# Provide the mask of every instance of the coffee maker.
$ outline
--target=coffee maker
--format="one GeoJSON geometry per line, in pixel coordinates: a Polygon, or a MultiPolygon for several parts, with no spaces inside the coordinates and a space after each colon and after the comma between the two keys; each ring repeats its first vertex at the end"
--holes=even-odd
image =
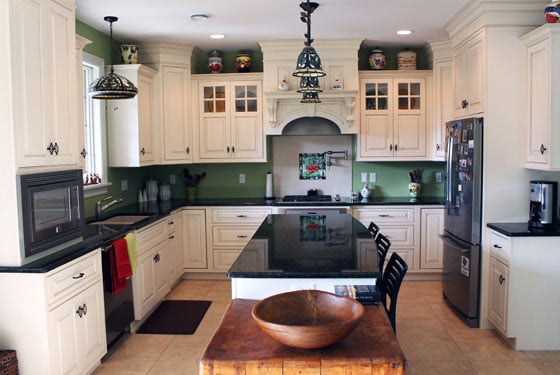
{"type": "Polygon", "coordinates": [[[558,222],[557,211],[558,204],[557,199],[557,187],[558,183],[554,181],[530,181],[530,202],[529,221],[528,223],[530,228],[548,229],[552,229],[556,228],[558,222]]]}

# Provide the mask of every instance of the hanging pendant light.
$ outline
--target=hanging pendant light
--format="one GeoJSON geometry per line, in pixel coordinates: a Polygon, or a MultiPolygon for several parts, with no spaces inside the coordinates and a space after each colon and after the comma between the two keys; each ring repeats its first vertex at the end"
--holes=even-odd
{"type": "Polygon", "coordinates": [[[311,45],[313,41],[311,37],[311,14],[320,4],[308,1],[300,3],[300,7],[305,11],[300,13],[300,17],[301,21],[307,24],[307,33],[303,35],[306,37],[305,46],[299,55],[297,61],[296,68],[292,75],[301,78],[300,83],[300,88],[296,91],[303,93],[302,103],[320,103],[318,92],[321,92],[319,85],[318,77],[322,77],[326,75],[322,68],[320,57],[311,45]]]}
{"type": "Polygon", "coordinates": [[[123,76],[114,73],[113,60],[113,42],[112,23],[117,21],[119,19],[114,16],[107,16],[103,19],[110,24],[110,42],[111,48],[110,52],[111,64],[110,72],[107,74],[98,78],[91,83],[88,89],[88,94],[92,96],[93,99],[126,99],[133,98],[138,92],[138,90],[132,82],[123,76]]]}

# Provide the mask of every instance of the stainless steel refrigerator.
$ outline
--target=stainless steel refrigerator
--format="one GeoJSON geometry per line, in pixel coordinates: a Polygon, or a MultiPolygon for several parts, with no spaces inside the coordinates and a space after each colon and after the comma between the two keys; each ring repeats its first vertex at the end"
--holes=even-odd
{"type": "Polygon", "coordinates": [[[446,203],[444,220],[443,247],[443,293],[446,300],[465,320],[470,327],[479,327],[480,256],[482,189],[482,156],[483,118],[469,118],[446,123],[447,138],[445,199],[446,203]]]}

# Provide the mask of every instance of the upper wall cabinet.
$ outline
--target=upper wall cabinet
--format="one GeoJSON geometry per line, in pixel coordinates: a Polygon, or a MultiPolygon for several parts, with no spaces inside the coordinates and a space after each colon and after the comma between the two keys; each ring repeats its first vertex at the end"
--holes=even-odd
{"type": "Polygon", "coordinates": [[[406,72],[362,73],[360,83],[360,102],[361,122],[357,160],[365,161],[388,160],[426,160],[426,128],[427,124],[426,115],[428,103],[428,97],[426,93],[427,81],[431,79],[431,72],[418,71],[414,72],[406,72]]]}
{"type": "Polygon", "coordinates": [[[193,147],[191,111],[191,69],[190,64],[192,51],[192,47],[188,46],[165,43],[146,43],[140,47],[140,57],[143,62],[158,71],[154,78],[155,94],[155,103],[154,107],[156,130],[159,134],[159,158],[161,164],[183,164],[192,162],[194,152],[193,147]]]}
{"type": "Polygon", "coordinates": [[[535,169],[550,170],[560,170],[560,123],[560,88],[556,83],[560,78],[560,73],[557,66],[560,62],[560,25],[554,24],[546,24],[523,36],[522,40],[526,47],[527,71],[526,78],[527,82],[526,119],[528,128],[527,141],[526,167],[535,169]]]}
{"type": "Polygon", "coordinates": [[[114,66],[115,73],[124,76],[135,84],[138,89],[138,94],[131,99],[107,100],[108,129],[108,143],[109,165],[113,167],[134,167],[156,164],[156,139],[154,107],[154,77],[157,72],[148,66],[136,64],[114,66]]]}
{"type": "Polygon", "coordinates": [[[265,142],[262,121],[262,79],[261,74],[241,73],[239,74],[222,74],[193,76],[193,89],[196,93],[195,116],[197,125],[194,129],[194,137],[197,144],[195,148],[195,161],[208,163],[221,162],[266,162],[265,142]]]}
{"type": "Polygon", "coordinates": [[[481,30],[453,49],[453,76],[454,98],[454,112],[456,117],[463,117],[484,112],[484,97],[483,90],[484,86],[483,81],[484,77],[483,64],[485,58],[484,53],[484,31],[481,30]]]}
{"type": "Polygon", "coordinates": [[[16,164],[18,168],[31,167],[79,167],[78,127],[80,123],[76,109],[77,84],[76,79],[75,16],[73,1],[31,0],[14,0],[9,2],[9,30],[10,50],[4,58],[10,59],[12,85],[5,85],[5,89],[11,87],[12,100],[11,106],[15,139],[16,164]]]}

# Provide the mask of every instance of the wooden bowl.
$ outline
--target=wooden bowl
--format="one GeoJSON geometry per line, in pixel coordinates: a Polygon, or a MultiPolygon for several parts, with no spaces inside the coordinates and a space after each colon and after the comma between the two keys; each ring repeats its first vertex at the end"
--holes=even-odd
{"type": "Polygon", "coordinates": [[[252,315],[260,328],[269,336],[281,343],[294,348],[315,349],[331,345],[341,340],[352,332],[362,319],[364,308],[361,303],[349,297],[337,295],[332,293],[316,290],[301,290],[292,292],[277,294],[259,301],[252,309],[252,315]]]}

